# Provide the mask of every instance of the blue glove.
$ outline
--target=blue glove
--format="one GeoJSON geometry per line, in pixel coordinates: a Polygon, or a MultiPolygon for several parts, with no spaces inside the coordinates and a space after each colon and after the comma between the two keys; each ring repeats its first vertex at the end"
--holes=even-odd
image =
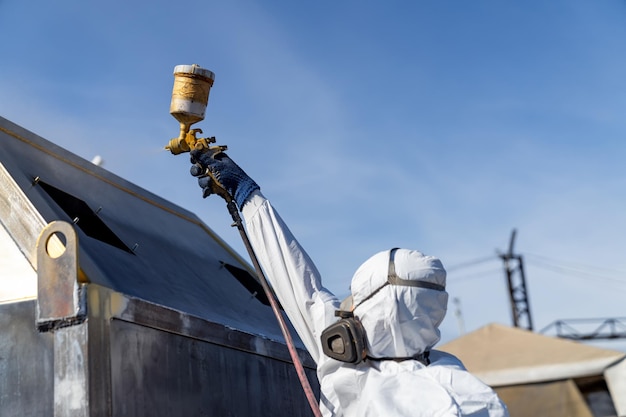
{"type": "Polygon", "coordinates": [[[220,188],[228,193],[235,200],[240,210],[253,192],[260,189],[257,183],[253,180],[233,161],[222,150],[214,150],[204,148],[191,150],[191,163],[196,164],[190,168],[191,175],[198,177],[198,184],[203,190],[203,196],[205,198],[211,194],[220,194],[220,188]]]}

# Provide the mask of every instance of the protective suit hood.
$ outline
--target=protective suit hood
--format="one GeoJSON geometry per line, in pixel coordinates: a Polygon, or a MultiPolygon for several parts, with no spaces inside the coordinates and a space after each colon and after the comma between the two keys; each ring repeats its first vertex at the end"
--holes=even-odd
{"type": "MultiPolygon", "coordinates": [[[[448,297],[447,291],[403,285],[385,285],[388,279],[390,250],[377,253],[362,264],[357,270],[352,278],[351,289],[355,309],[353,314],[360,319],[366,333],[368,355],[375,358],[399,358],[410,357],[430,350],[440,339],[439,326],[445,316],[448,297]]],[[[395,272],[403,280],[419,281],[438,285],[445,288],[446,280],[446,272],[439,259],[414,250],[398,249],[394,255],[395,272]]]]}

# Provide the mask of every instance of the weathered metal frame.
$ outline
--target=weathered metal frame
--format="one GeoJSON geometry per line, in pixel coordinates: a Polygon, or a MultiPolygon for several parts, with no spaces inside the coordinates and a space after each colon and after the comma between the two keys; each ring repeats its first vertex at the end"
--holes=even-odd
{"type": "MultiPolygon", "coordinates": [[[[113,416],[116,403],[119,409],[133,408],[132,398],[114,398],[116,393],[114,375],[120,375],[120,371],[113,366],[116,361],[111,352],[115,337],[123,337],[116,331],[118,322],[130,323],[155,332],[154,339],[162,338],[164,334],[180,335],[198,341],[276,360],[291,364],[291,359],[286,346],[281,343],[253,335],[136,298],[130,297],[95,284],[78,283],[77,240],[72,224],[57,221],[50,224],[43,230],[38,240],[37,256],[38,264],[39,295],[37,301],[37,325],[40,331],[53,333],[54,369],[53,381],[54,399],[54,416],[113,416]],[[46,249],[51,238],[59,235],[65,246],[63,253],[57,257],[46,249]]],[[[300,360],[307,366],[310,379],[315,377],[315,365],[307,353],[299,351],[300,360]]],[[[306,401],[290,403],[305,405],[301,412],[306,414],[306,401]]]]}
{"type": "Polygon", "coordinates": [[[25,256],[34,268],[36,265],[36,241],[42,229],[46,226],[46,222],[27,197],[6,169],[4,165],[0,162],[0,221],[7,230],[25,256]]]}
{"type": "MultiPolygon", "coordinates": [[[[0,304],[0,313],[9,319],[0,323],[2,330],[0,337],[0,366],[5,376],[1,385],[0,403],[5,411],[25,416],[34,415],[93,417],[127,416],[125,409],[137,411],[141,406],[134,397],[125,395],[124,387],[118,387],[127,370],[120,367],[131,359],[121,360],[120,348],[130,332],[140,339],[146,334],[153,334],[152,339],[142,342],[144,347],[149,345],[151,350],[140,351],[142,366],[150,362],[148,356],[160,353],[163,347],[150,341],[177,338],[187,345],[202,344],[209,347],[203,351],[240,352],[229,357],[243,358],[232,364],[234,369],[248,369],[248,363],[262,360],[267,366],[280,368],[288,375],[278,384],[274,381],[245,376],[246,372],[232,376],[236,386],[227,386],[230,398],[210,399],[195,397],[206,408],[214,407],[220,409],[239,400],[247,408],[260,404],[255,415],[270,416],[293,415],[309,415],[310,411],[298,384],[287,349],[282,343],[247,333],[139,299],[127,296],[96,284],[79,284],[85,294],[85,320],[68,320],[67,315],[60,318],[64,325],[44,326],[41,333],[34,324],[38,321],[38,300],[0,304]],[[28,344],[28,353],[15,366],[16,344],[28,344]],[[276,395],[265,398],[260,397],[266,383],[276,395]],[[38,399],[34,402],[19,400],[34,396],[38,399]],[[126,335],[119,332],[120,328],[127,329],[126,335]]],[[[298,350],[309,378],[315,381],[315,365],[306,351],[298,350]]],[[[173,366],[184,368],[190,365],[183,360],[173,366]]],[[[140,387],[148,392],[151,388],[149,381],[140,387]]],[[[150,408],[150,416],[164,415],[150,408]]],[[[208,368],[201,374],[208,377],[213,370],[208,368]]],[[[210,359],[200,362],[208,367],[212,366],[210,359]]],[[[211,392],[210,388],[199,388],[200,392],[211,392]]],[[[40,279],[47,279],[45,272],[40,274],[40,279]]],[[[172,406],[182,399],[173,398],[172,406]]]]}

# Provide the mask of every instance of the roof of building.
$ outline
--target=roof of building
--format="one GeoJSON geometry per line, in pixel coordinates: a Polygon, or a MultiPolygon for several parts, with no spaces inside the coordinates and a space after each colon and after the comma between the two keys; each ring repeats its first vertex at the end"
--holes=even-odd
{"type": "MultiPolygon", "coordinates": [[[[79,266],[89,281],[120,292],[247,332],[278,340],[283,339],[273,314],[249,265],[229,246],[195,215],[147,191],[5,119],[0,117],[0,223],[31,265],[35,268],[35,241],[42,227],[56,219],[74,223],[79,239],[79,266]]],[[[5,279],[0,285],[11,285],[5,279]]]]}
{"type": "Polygon", "coordinates": [[[476,375],[486,383],[494,387],[559,380],[594,375],[600,375],[609,367],[626,357],[626,353],[622,352],[594,347],[577,342],[543,335],[525,330],[492,323],[443,345],[439,349],[453,354],[461,359],[469,371],[476,375]]]}

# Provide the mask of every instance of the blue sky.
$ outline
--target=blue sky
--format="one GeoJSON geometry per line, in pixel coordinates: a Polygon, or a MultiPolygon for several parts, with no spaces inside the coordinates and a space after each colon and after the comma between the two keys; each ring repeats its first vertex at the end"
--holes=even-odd
{"type": "MultiPolygon", "coordinates": [[[[618,1],[593,2],[578,0],[508,2],[494,1],[331,1],[312,2],[264,1],[110,2],[0,0],[0,115],[85,158],[103,157],[105,168],[197,214],[239,252],[246,255],[221,200],[215,197],[203,200],[194,179],[188,175],[188,156],[171,156],[162,147],[179,132],[177,122],[168,114],[174,65],[196,63],[216,73],[205,120],[196,126],[229,147],[229,153],[261,186],[318,265],[327,287],[340,296],[346,295],[353,271],[374,252],[395,246],[408,247],[439,256],[449,269],[449,295],[460,300],[467,332],[491,322],[511,323],[503,270],[495,251],[505,251],[512,228],[519,230],[515,249],[524,256],[533,319],[538,330],[557,319],[625,317],[626,271],[626,169],[623,162],[626,149],[626,2],[618,1]],[[475,260],[485,260],[471,267],[454,267],[475,260]]],[[[444,342],[460,335],[453,303],[442,328],[444,342]]],[[[626,350],[626,343],[608,342],[601,346],[626,350]]]]}

